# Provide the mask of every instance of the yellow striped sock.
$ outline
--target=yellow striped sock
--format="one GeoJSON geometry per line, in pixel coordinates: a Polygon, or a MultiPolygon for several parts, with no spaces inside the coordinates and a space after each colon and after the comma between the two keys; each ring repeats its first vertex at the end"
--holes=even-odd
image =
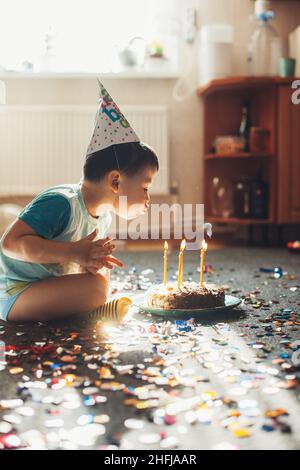
{"type": "Polygon", "coordinates": [[[107,302],[102,306],[89,313],[89,318],[111,322],[120,323],[124,320],[128,312],[130,307],[133,303],[131,299],[127,297],[120,297],[122,298],[115,299],[107,302]]]}

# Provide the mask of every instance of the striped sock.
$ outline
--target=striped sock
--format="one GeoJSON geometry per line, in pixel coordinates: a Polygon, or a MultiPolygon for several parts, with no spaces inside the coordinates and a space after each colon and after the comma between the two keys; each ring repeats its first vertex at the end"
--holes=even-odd
{"type": "Polygon", "coordinates": [[[117,323],[121,323],[125,318],[131,305],[132,305],[132,300],[126,297],[120,297],[122,298],[115,299],[107,302],[102,306],[92,311],[88,314],[88,318],[91,319],[100,320],[117,323]]]}

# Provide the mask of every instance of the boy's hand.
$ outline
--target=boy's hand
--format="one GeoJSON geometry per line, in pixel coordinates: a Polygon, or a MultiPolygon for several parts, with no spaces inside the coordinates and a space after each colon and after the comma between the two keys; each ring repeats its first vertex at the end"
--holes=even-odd
{"type": "Polygon", "coordinates": [[[74,242],[74,251],[75,257],[74,261],[79,264],[86,269],[89,273],[96,274],[103,267],[110,269],[112,269],[114,264],[120,267],[124,267],[123,263],[113,256],[112,257],[112,253],[115,247],[111,242],[112,241],[109,237],[95,241],[93,241],[97,234],[96,228],[93,232],[83,239],[77,242],[74,242]]]}

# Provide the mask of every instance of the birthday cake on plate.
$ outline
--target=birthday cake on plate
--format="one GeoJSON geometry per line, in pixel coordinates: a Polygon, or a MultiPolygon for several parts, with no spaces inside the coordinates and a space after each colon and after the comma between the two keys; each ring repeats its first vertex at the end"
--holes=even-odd
{"type": "Polygon", "coordinates": [[[171,284],[154,286],[148,293],[148,306],[152,308],[168,310],[179,309],[193,309],[212,308],[225,305],[225,289],[219,286],[212,284],[205,284],[201,288],[198,283],[188,282],[184,282],[179,289],[177,283],[171,284]]]}

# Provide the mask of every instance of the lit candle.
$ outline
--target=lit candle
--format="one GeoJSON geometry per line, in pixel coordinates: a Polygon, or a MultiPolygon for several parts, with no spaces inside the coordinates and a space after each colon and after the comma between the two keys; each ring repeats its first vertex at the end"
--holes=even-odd
{"type": "Polygon", "coordinates": [[[166,240],[164,243],[164,272],[163,281],[165,287],[167,284],[167,280],[168,262],[168,244],[166,240]]]}
{"type": "Polygon", "coordinates": [[[200,287],[203,287],[204,283],[204,269],[205,257],[207,249],[207,244],[204,239],[202,242],[201,251],[201,256],[200,273],[200,287]]]}
{"type": "Polygon", "coordinates": [[[183,239],[180,246],[179,258],[178,271],[178,289],[181,287],[183,275],[183,254],[186,244],[186,243],[185,239],[183,239]]]}

